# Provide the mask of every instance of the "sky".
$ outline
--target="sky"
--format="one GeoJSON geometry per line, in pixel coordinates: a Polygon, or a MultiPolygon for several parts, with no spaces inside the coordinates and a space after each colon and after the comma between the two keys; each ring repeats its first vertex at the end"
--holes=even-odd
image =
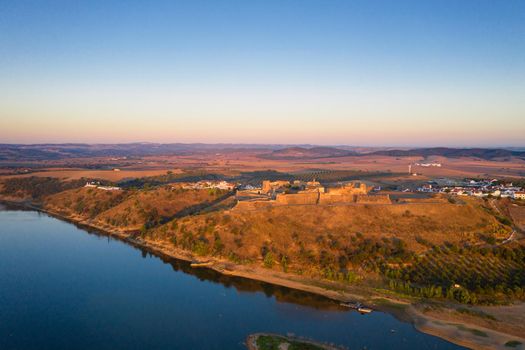
{"type": "Polygon", "coordinates": [[[152,142],[258,143],[383,146],[457,146],[478,147],[525,146],[525,0],[338,1],[334,0],[222,1],[139,1],[75,0],[51,1],[0,0],[0,143],[85,142],[89,143],[152,142]]]}

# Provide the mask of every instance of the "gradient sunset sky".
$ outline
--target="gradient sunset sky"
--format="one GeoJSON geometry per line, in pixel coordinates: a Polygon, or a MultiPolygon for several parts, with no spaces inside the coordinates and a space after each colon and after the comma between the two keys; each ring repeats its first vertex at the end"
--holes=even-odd
{"type": "Polygon", "coordinates": [[[412,146],[525,146],[525,0],[349,1],[317,0],[286,1],[130,1],[48,1],[0,0],[0,143],[85,142],[176,142],[291,143],[412,146]]]}

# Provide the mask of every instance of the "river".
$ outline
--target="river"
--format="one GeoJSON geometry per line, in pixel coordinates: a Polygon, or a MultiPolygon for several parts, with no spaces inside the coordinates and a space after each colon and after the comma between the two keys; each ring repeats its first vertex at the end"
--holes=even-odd
{"type": "Polygon", "coordinates": [[[187,262],[152,255],[146,251],[105,235],[87,230],[35,211],[16,210],[0,207],[0,349],[245,349],[243,343],[248,334],[258,332],[287,333],[344,346],[350,349],[459,349],[462,348],[438,338],[417,331],[411,324],[399,321],[390,314],[381,312],[364,315],[339,307],[337,303],[318,296],[241,278],[223,276],[208,269],[192,269],[187,262]]]}

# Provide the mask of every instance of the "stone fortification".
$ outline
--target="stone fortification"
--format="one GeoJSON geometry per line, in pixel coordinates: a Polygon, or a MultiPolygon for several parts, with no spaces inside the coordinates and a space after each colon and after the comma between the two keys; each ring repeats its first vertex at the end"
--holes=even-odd
{"type": "Polygon", "coordinates": [[[328,193],[321,194],[319,201],[319,204],[326,205],[341,203],[354,203],[356,195],[352,194],[336,194],[328,192],[328,193]]]}
{"type": "Polygon", "coordinates": [[[289,194],[277,194],[275,202],[278,204],[289,205],[293,205],[304,204],[302,205],[311,204],[317,204],[319,199],[319,192],[301,192],[303,193],[289,194]]]}
{"type": "Polygon", "coordinates": [[[239,201],[236,208],[243,210],[254,210],[273,206],[294,205],[318,205],[353,204],[392,204],[388,195],[369,195],[371,188],[363,183],[357,183],[351,182],[339,187],[326,189],[319,183],[315,181],[304,183],[297,181],[293,183],[286,181],[271,181],[265,180],[262,184],[262,189],[255,195],[243,192],[239,192],[237,197],[239,201]],[[287,193],[295,189],[304,188],[294,193],[287,193]]]}
{"type": "Polygon", "coordinates": [[[289,181],[274,181],[264,180],[262,183],[262,193],[268,194],[284,187],[290,187],[291,185],[289,181]]]}

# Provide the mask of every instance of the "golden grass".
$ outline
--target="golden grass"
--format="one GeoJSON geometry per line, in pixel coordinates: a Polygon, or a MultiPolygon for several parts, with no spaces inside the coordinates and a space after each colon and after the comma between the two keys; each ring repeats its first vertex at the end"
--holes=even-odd
{"type": "MultiPolygon", "coordinates": [[[[508,228],[504,228],[496,219],[480,207],[479,203],[473,200],[464,205],[446,203],[432,204],[364,205],[335,206],[331,207],[317,206],[295,206],[270,208],[253,211],[240,211],[218,212],[178,219],[178,227],[184,226],[184,230],[195,235],[203,235],[212,242],[214,233],[218,233],[226,247],[234,251],[240,256],[252,259],[260,258],[260,249],[264,246],[270,246],[291,256],[298,256],[301,249],[310,250],[317,255],[323,249],[330,250],[330,244],[336,244],[340,247],[352,245],[352,237],[359,233],[366,237],[377,239],[395,237],[402,239],[407,245],[408,249],[417,252],[421,252],[429,248],[417,242],[416,237],[420,237],[431,243],[439,245],[446,242],[457,243],[471,242],[475,244],[481,242],[479,233],[496,233],[502,237],[507,235],[508,228]]],[[[174,235],[170,228],[168,223],[167,235],[174,235]]]]}
{"type": "Polygon", "coordinates": [[[73,215],[92,220],[97,223],[125,230],[138,230],[149,220],[156,220],[165,217],[170,217],[187,208],[215,200],[218,195],[206,190],[172,190],[169,185],[146,191],[131,190],[125,191],[106,191],[94,188],[82,188],[65,191],[48,197],[45,201],[45,207],[66,215],[73,215]]]}

